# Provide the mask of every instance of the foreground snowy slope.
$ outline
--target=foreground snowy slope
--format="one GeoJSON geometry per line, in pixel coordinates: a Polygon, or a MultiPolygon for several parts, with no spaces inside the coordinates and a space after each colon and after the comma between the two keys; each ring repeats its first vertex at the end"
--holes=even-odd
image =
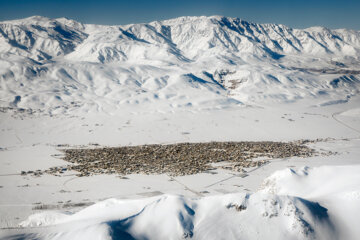
{"type": "Polygon", "coordinates": [[[1,106],[23,108],[53,114],[71,111],[80,108],[84,111],[98,111],[113,112],[125,105],[156,104],[162,110],[196,106],[206,108],[222,108],[230,105],[253,102],[290,102],[306,98],[314,98],[316,104],[323,105],[347,101],[359,91],[360,32],[342,29],[334,30],[318,27],[301,30],[274,24],[256,24],[237,19],[216,16],[212,17],[184,17],[158,22],[120,26],[89,25],[66,19],[50,19],[37,16],[25,19],[10,21],[0,23],[0,84],[1,106]]]}
{"type": "Polygon", "coordinates": [[[358,229],[352,227],[353,222],[358,222],[360,213],[357,206],[360,197],[359,192],[360,175],[358,175],[359,165],[345,166],[333,166],[297,169],[288,169],[276,172],[264,181],[262,190],[255,193],[239,193],[192,199],[179,196],[166,195],[138,200],[126,200],[110,199],[98,203],[73,214],[66,214],[55,212],[43,212],[31,216],[20,225],[34,229],[24,229],[18,232],[10,230],[4,235],[11,239],[89,239],[184,239],[188,238],[201,239],[345,239],[356,239],[359,233],[358,229]],[[336,178],[328,182],[335,174],[336,178]]]}

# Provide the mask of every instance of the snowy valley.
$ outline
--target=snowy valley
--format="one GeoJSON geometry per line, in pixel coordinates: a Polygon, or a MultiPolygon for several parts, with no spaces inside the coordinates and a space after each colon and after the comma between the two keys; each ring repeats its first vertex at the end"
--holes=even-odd
{"type": "Polygon", "coordinates": [[[239,19],[219,16],[203,17],[184,17],[147,23],[115,26],[84,24],[65,18],[52,19],[39,16],[0,23],[0,238],[9,239],[240,239],[356,239],[360,232],[356,225],[360,215],[360,177],[359,173],[360,135],[360,31],[341,29],[332,30],[322,27],[295,29],[280,24],[256,24],[239,19]],[[158,144],[213,142],[261,141],[303,143],[318,153],[307,157],[292,155],[288,157],[256,158],[251,160],[265,160],[262,166],[249,165],[238,172],[224,166],[229,163],[221,160],[209,170],[190,175],[174,176],[168,173],[150,174],[98,174],[83,176],[68,168],[64,156],[64,150],[72,148],[81,149],[158,144]],[[55,174],[33,174],[55,167],[61,169],[55,174]]]}

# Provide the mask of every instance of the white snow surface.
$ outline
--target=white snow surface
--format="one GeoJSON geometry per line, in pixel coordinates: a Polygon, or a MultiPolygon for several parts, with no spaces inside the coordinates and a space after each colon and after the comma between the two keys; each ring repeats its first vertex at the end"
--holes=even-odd
{"type": "Polygon", "coordinates": [[[111,26],[83,24],[65,18],[53,19],[37,16],[25,19],[0,22],[0,106],[37,109],[47,114],[61,114],[75,111],[79,108],[86,112],[100,111],[110,112],[128,106],[156,104],[158,109],[170,111],[176,108],[222,108],[243,102],[292,102],[301,99],[316,99],[321,104],[330,104],[346,101],[359,91],[360,32],[351,30],[332,30],[320,27],[305,29],[293,29],[283,25],[271,24],[256,24],[239,19],[218,16],[206,17],[182,17],[174,19],[143,24],[133,24],[122,26],[111,26]]]}
{"type": "Polygon", "coordinates": [[[321,203],[321,205],[329,209],[328,213],[332,218],[333,223],[337,230],[337,234],[331,237],[335,239],[357,239],[360,233],[360,229],[352,226],[354,223],[359,221],[360,211],[359,207],[360,199],[360,191],[359,184],[360,182],[359,165],[348,166],[325,166],[314,168],[305,167],[297,170],[292,169],[288,169],[276,172],[265,180],[263,184],[263,192],[275,194],[295,196],[307,199],[311,201],[316,201],[321,203]]]}
{"type": "Polygon", "coordinates": [[[0,239],[7,239],[305,239],[342,239],[357,240],[359,235],[360,197],[359,159],[360,153],[360,32],[346,29],[331,30],[321,27],[294,29],[278,24],[256,24],[239,19],[219,16],[203,17],[185,17],[148,23],[119,26],[84,24],[65,18],[53,19],[35,16],[25,19],[0,22],[0,239]],[[308,145],[320,152],[333,151],[332,155],[321,155],[308,158],[296,158],[274,159],[260,168],[245,169],[246,175],[218,168],[212,171],[188,176],[170,177],[166,175],[129,175],[124,178],[114,175],[99,175],[88,177],[77,177],[70,171],[60,176],[44,175],[40,177],[22,176],[19,172],[67,165],[58,150],[64,147],[114,146],[187,142],[230,141],[287,141],[319,138],[327,139],[308,145]]]}
{"type": "Polygon", "coordinates": [[[192,199],[180,196],[166,195],[138,200],[129,200],[109,199],[86,208],[74,214],[62,214],[55,212],[46,212],[33,215],[19,225],[25,227],[41,227],[23,231],[18,236],[41,239],[116,239],[180,239],[184,238],[207,239],[356,239],[359,233],[359,229],[350,227],[352,223],[359,221],[359,210],[358,206],[360,198],[359,186],[360,178],[359,173],[360,165],[348,166],[326,166],[314,168],[290,169],[275,172],[263,182],[263,189],[254,193],[241,193],[222,195],[192,199]],[[331,206],[330,211],[323,206],[331,206]]]}

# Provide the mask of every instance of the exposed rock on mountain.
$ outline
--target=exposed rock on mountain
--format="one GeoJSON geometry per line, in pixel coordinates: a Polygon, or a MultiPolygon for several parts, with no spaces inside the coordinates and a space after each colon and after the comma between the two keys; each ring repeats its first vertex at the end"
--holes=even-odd
{"type": "Polygon", "coordinates": [[[0,80],[1,108],[14,108],[39,109],[46,113],[55,113],[72,111],[79,108],[87,111],[90,107],[99,111],[112,111],[125,105],[157,103],[158,107],[163,109],[196,106],[221,108],[231,104],[236,104],[267,101],[290,102],[305,98],[317,99],[319,105],[329,102],[345,101],[358,92],[360,79],[359,73],[360,53],[360,32],[346,29],[331,30],[321,27],[314,27],[301,30],[275,24],[255,24],[240,19],[217,16],[207,17],[185,17],[144,24],[135,24],[120,26],[110,26],[83,24],[65,18],[53,19],[36,16],[31,18],[0,22],[0,80]]]}

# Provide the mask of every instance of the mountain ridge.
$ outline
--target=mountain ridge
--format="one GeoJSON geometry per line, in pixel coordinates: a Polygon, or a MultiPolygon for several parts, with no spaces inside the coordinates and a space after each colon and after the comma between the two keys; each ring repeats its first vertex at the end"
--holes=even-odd
{"type": "Polygon", "coordinates": [[[274,101],[287,103],[309,98],[318,99],[318,106],[329,102],[346,101],[359,92],[360,31],[339,29],[333,30],[321,27],[315,27],[304,29],[293,29],[281,24],[258,24],[239,19],[220,16],[203,17],[183,17],[141,24],[115,25],[106,25],[84,24],[65,18],[52,19],[38,16],[23,19],[0,22],[0,61],[1,107],[11,106],[57,112],[66,111],[73,108],[72,102],[80,102],[82,106],[88,104],[98,109],[104,109],[98,106],[115,106],[123,104],[159,104],[159,99],[164,108],[197,106],[221,108],[232,104],[274,101]]]}
{"type": "MultiPolygon", "coordinates": [[[[57,34],[56,36],[48,35],[50,39],[62,35],[62,41],[67,40],[66,36],[73,36],[79,33],[76,43],[84,41],[94,28],[98,31],[102,28],[108,30],[112,30],[114,34],[120,34],[126,40],[140,41],[143,40],[143,43],[153,43],[175,45],[189,44],[186,38],[181,38],[178,36],[184,34],[181,28],[186,28],[185,34],[197,34],[199,39],[205,35],[211,38],[205,43],[201,47],[206,50],[223,45],[232,51],[238,51],[243,52],[261,50],[273,54],[288,54],[300,52],[304,52],[308,54],[328,54],[342,52],[339,50],[346,51],[347,55],[358,56],[360,51],[360,32],[351,30],[337,29],[339,30],[332,30],[322,27],[315,27],[304,29],[293,29],[281,24],[261,24],[253,23],[237,18],[230,18],[221,16],[201,17],[181,17],[172,19],[141,24],[115,25],[105,25],[83,24],[73,20],[64,18],[52,19],[39,16],[35,16],[25,19],[15,20],[0,22],[2,39],[9,43],[13,42],[15,47],[26,49],[34,41],[28,33],[35,34],[45,30],[38,27],[44,27],[49,31],[51,30],[57,34]],[[24,34],[23,39],[16,40],[14,29],[19,31],[23,30],[24,33],[18,32],[18,34],[24,34]],[[247,39],[254,48],[263,48],[261,49],[251,49],[245,48],[241,45],[247,44],[247,39]],[[146,31],[150,36],[143,36],[151,41],[148,41],[140,37],[145,33],[140,31],[146,31]],[[21,40],[26,40],[27,36],[30,42],[25,47],[21,40]],[[172,39],[167,34],[176,35],[172,39]],[[13,29],[7,29],[10,24],[13,29]],[[310,49],[315,45],[315,51],[310,49]],[[191,27],[187,26],[189,23],[191,27]],[[29,29],[25,28],[27,25],[29,29]]],[[[68,54],[70,52],[64,51],[60,54],[68,54]]],[[[55,51],[54,56],[57,56],[59,53],[55,51]]],[[[181,50],[185,51],[184,46],[181,50]]]]}

